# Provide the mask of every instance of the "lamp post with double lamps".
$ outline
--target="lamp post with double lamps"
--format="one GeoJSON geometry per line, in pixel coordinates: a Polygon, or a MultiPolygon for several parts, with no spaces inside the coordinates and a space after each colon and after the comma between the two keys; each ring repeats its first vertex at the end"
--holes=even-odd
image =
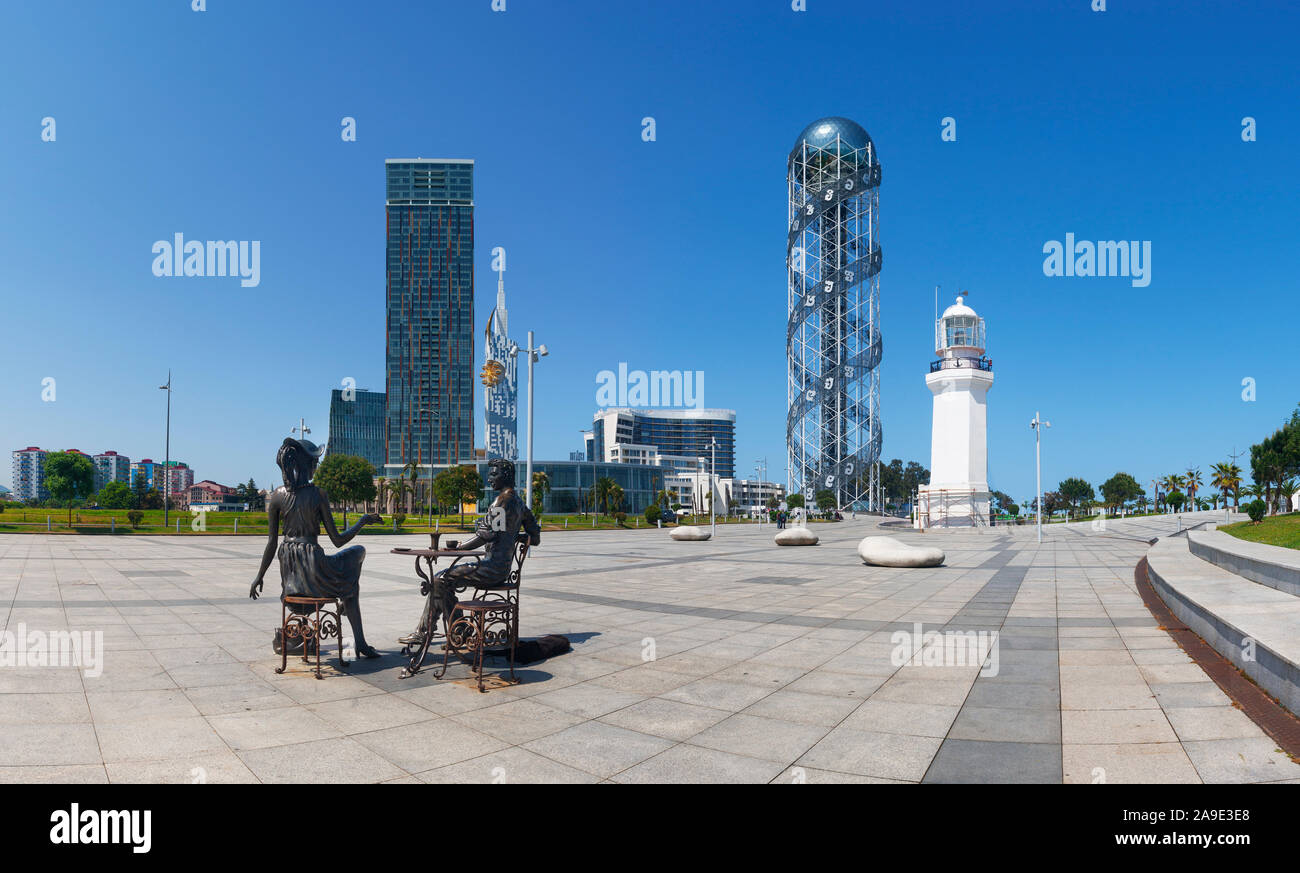
{"type": "Polygon", "coordinates": [[[1036,481],[1037,537],[1037,542],[1042,543],[1042,519],[1043,501],[1041,481],[1041,433],[1044,428],[1050,428],[1052,424],[1041,420],[1040,414],[1036,411],[1035,417],[1031,422],[1031,428],[1035,430],[1036,452],[1036,481]]]}
{"type": "Polygon", "coordinates": [[[545,344],[534,347],[534,331],[528,331],[528,348],[520,349],[517,344],[512,346],[510,352],[512,358],[517,356],[522,352],[527,355],[528,370],[527,415],[526,479],[525,505],[531,509],[533,450],[534,363],[541,357],[547,356],[549,352],[545,344]]]}

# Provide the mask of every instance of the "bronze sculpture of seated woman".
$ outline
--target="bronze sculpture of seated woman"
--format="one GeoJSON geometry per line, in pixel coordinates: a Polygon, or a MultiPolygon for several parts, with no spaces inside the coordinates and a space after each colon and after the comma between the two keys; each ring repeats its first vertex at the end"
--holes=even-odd
{"type": "Polygon", "coordinates": [[[284,485],[273,493],[267,501],[268,538],[260,568],[250,590],[250,597],[255,600],[262,589],[265,574],[273,558],[278,556],[282,583],[282,596],[302,596],[340,599],[351,626],[357,655],[377,659],[381,654],[366,642],[359,605],[359,581],[366,548],[359,545],[343,548],[365,525],[382,521],[377,514],[366,514],[354,525],[341,532],[337,530],[326,494],[310,483],[323,449],[306,440],[286,438],[277,453],[277,464],[283,473],[284,485]],[[322,524],[331,542],[342,549],[330,556],[316,543],[322,524]],[[277,549],[278,534],[282,523],[285,540],[277,549]]]}

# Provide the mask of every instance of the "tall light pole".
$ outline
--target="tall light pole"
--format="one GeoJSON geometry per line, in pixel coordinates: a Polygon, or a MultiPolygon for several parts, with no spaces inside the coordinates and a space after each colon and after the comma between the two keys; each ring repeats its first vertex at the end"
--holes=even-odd
{"type": "Polygon", "coordinates": [[[1035,430],[1036,450],[1036,486],[1037,534],[1037,542],[1042,543],[1042,506],[1043,502],[1041,480],[1041,433],[1044,428],[1050,428],[1052,424],[1041,420],[1040,414],[1036,411],[1035,416],[1030,426],[1035,430]]]}
{"type": "Polygon", "coordinates": [[[512,345],[510,353],[512,358],[517,356],[522,351],[526,353],[528,366],[527,420],[526,483],[525,504],[531,509],[532,472],[533,458],[533,411],[534,363],[541,357],[547,356],[549,353],[545,344],[534,347],[534,332],[530,330],[527,335],[528,339],[528,347],[522,350],[516,345],[512,345]]]}
{"type": "Polygon", "coordinates": [[[172,376],[169,368],[168,380],[165,385],[159,386],[159,390],[165,390],[167,395],[166,430],[165,444],[164,479],[164,529],[168,522],[168,509],[170,489],[169,463],[170,433],[170,402],[172,387],[172,376]]]}
{"type": "Polygon", "coordinates": [[[436,411],[428,408],[420,408],[416,411],[420,414],[426,414],[430,416],[430,472],[429,476],[430,480],[429,491],[429,525],[431,528],[434,524],[433,474],[434,418],[436,411]]]}
{"type": "Polygon", "coordinates": [[[299,434],[299,439],[304,439],[307,434],[311,433],[311,429],[305,425],[305,419],[301,418],[299,425],[295,428],[291,428],[291,433],[296,432],[299,434]]]}
{"type": "Polygon", "coordinates": [[[716,437],[711,437],[710,445],[711,451],[711,455],[709,477],[709,497],[711,520],[711,536],[716,536],[716,502],[714,484],[714,480],[716,465],[716,437]]]}

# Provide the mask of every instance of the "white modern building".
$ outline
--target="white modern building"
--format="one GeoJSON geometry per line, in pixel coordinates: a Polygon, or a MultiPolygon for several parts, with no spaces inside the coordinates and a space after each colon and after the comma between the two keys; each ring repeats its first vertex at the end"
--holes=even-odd
{"type": "Polygon", "coordinates": [[[711,487],[716,515],[733,514],[743,516],[756,516],[766,509],[769,500],[775,497],[780,504],[785,501],[786,491],[784,484],[754,480],[712,477],[703,469],[692,472],[681,472],[665,474],[665,488],[672,497],[672,503],[677,503],[694,513],[708,513],[710,509],[709,495],[711,487]],[[734,511],[729,508],[732,500],[738,502],[734,511]]]}
{"type": "Polygon", "coordinates": [[[592,431],[586,433],[587,457],[600,462],[644,463],[688,471],[698,469],[699,458],[704,458],[706,467],[716,458],[716,474],[725,477],[734,476],[736,411],[724,409],[606,407],[594,414],[592,431]]]}
{"type": "Polygon", "coordinates": [[[978,526],[988,524],[990,505],[987,465],[987,393],[994,381],[991,360],[984,356],[986,348],[985,321],[958,296],[955,304],[946,309],[936,323],[935,353],[939,360],[931,362],[926,384],[933,396],[931,467],[930,485],[921,486],[918,492],[916,526],[922,528],[937,526],[978,526]]]}

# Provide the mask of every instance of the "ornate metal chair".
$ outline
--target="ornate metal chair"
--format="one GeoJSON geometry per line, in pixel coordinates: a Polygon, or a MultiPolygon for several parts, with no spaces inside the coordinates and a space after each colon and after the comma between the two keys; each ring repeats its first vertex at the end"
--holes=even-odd
{"type": "Polygon", "coordinates": [[[518,682],[515,672],[515,652],[518,642],[519,614],[519,599],[523,564],[529,554],[530,544],[528,533],[519,533],[516,539],[511,570],[506,580],[496,585],[475,588],[471,599],[457,602],[452,614],[448,619],[443,665],[435,675],[436,680],[444,678],[452,653],[465,660],[469,656],[478,681],[478,690],[484,693],[483,666],[484,654],[505,654],[509,659],[511,684],[518,682]]]}
{"type": "Polygon", "coordinates": [[[286,670],[289,650],[294,640],[302,644],[302,659],[304,663],[310,663],[309,655],[314,644],[316,658],[315,679],[322,679],[321,666],[321,649],[324,642],[330,638],[337,638],[340,669],[345,670],[349,663],[343,656],[341,621],[343,611],[338,599],[300,596],[284,596],[282,600],[281,651],[282,663],[274,672],[281,675],[286,670]],[[290,606],[306,607],[303,611],[291,610],[290,606]]]}

